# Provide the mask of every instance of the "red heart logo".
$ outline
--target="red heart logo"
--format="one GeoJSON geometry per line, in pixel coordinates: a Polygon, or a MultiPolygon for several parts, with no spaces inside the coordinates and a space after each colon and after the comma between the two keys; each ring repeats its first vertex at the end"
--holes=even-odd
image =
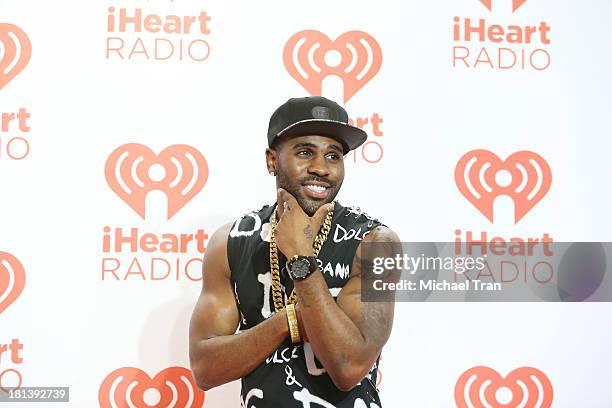
{"type": "Polygon", "coordinates": [[[6,309],[17,299],[24,289],[25,283],[25,271],[23,266],[17,258],[10,254],[5,252],[0,252],[0,314],[6,309]]]}
{"type": "Polygon", "coordinates": [[[130,143],[121,146],[114,150],[106,161],[105,172],[107,183],[115,193],[145,220],[145,203],[147,194],[153,190],[160,190],[166,194],[168,204],[167,215],[168,220],[172,217],[196,195],[200,192],[206,183],[209,174],[207,162],[203,155],[196,149],[190,146],[181,144],[169,146],[157,155],[150,149],[142,144],[130,143]]]}
{"type": "Polygon", "coordinates": [[[520,151],[513,154],[503,161],[495,154],[487,150],[473,150],[461,157],[456,166],[455,173],[455,181],[459,190],[489,221],[493,223],[493,210],[494,200],[501,195],[508,195],[514,201],[515,224],[521,219],[547,194],[552,182],[552,174],[548,163],[536,153],[528,151],[520,151]]]}
{"type": "Polygon", "coordinates": [[[469,369],[462,374],[455,385],[455,401],[458,408],[512,408],[520,406],[526,408],[550,408],[553,400],[553,388],[551,382],[543,372],[532,367],[523,367],[515,369],[504,378],[497,371],[485,366],[478,366],[469,369]]]}
{"type": "Polygon", "coordinates": [[[0,23],[0,90],[6,85],[26,67],[31,57],[32,50],[31,43],[26,33],[16,26],[8,23],[0,23]]]}
{"type": "Polygon", "coordinates": [[[124,367],[111,372],[103,381],[99,390],[99,403],[101,408],[116,408],[143,407],[166,408],[172,407],[189,408],[201,408],[204,403],[205,396],[203,391],[197,387],[189,370],[183,367],[170,367],[160,371],[153,379],[140,369],[132,367],[124,367]]]}
{"type": "Polygon", "coordinates": [[[335,75],[343,81],[345,103],[376,75],[382,65],[382,51],[377,41],[370,35],[361,31],[350,31],[343,34],[334,41],[321,32],[313,30],[307,30],[296,33],[288,40],[284,48],[283,57],[285,66],[291,76],[297,81],[313,96],[321,96],[323,80],[330,75],[335,75]],[[325,57],[331,52],[336,52],[336,61],[325,57]]]}

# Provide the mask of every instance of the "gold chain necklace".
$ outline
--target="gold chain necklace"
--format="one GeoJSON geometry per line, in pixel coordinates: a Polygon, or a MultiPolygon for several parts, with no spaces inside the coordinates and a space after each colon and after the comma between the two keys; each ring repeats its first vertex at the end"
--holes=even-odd
{"type": "MultiPolygon", "coordinates": [[[[270,218],[271,227],[270,248],[270,263],[272,286],[273,300],[276,312],[282,310],[285,305],[282,297],[281,288],[279,265],[277,243],[276,245],[275,233],[277,225],[276,220],[276,208],[270,218]]],[[[322,246],[325,242],[331,229],[333,213],[333,208],[326,216],[320,230],[313,243],[313,252],[315,257],[317,256],[322,246]]],[[[295,304],[297,296],[293,289],[288,301],[289,304],[295,304]]]]}

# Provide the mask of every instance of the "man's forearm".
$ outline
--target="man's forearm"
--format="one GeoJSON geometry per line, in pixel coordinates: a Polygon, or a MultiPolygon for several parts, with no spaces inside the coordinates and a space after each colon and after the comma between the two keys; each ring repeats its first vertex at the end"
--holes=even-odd
{"type": "Polygon", "coordinates": [[[286,314],[284,310],[275,314],[261,323],[245,331],[232,335],[220,336],[199,340],[190,353],[191,364],[195,379],[199,386],[204,389],[209,389],[243,377],[251,372],[279,347],[289,334],[286,314]]]}
{"type": "Polygon", "coordinates": [[[317,271],[303,281],[296,281],[295,285],[302,322],[310,343],[316,356],[326,369],[339,389],[350,388],[355,385],[354,381],[359,381],[362,373],[366,374],[372,364],[363,360],[364,352],[367,346],[364,336],[355,324],[336,303],[329,292],[328,287],[320,271],[317,271]]]}

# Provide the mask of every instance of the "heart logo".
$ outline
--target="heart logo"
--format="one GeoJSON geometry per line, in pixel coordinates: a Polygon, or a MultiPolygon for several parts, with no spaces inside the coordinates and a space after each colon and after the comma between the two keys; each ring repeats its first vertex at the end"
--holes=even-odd
{"type": "Polygon", "coordinates": [[[203,391],[197,387],[189,370],[183,367],[170,367],[161,371],[153,378],[140,369],[132,367],[124,367],[111,372],[103,381],[99,390],[99,403],[101,408],[118,408],[141,407],[168,408],[172,407],[191,408],[200,408],[204,405],[205,396],[203,391]]]}
{"type": "Polygon", "coordinates": [[[6,309],[17,299],[24,289],[26,277],[24,267],[16,257],[8,253],[0,251],[0,314],[6,309]]]}
{"type": "Polygon", "coordinates": [[[478,366],[469,369],[462,374],[455,385],[455,401],[458,408],[511,408],[515,407],[532,408],[548,408],[552,405],[553,397],[553,388],[551,382],[543,372],[533,367],[522,367],[514,370],[503,379],[497,371],[485,366],[478,366]]]}
{"type": "Polygon", "coordinates": [[[26,67],[31,57],[32,48],[31,43],[27,35],[18,27],[12,24],[4,23],[0,23],[0,89],[2,89],[26,67]]]}
{"type": "Polygon", "coordinates": [[[335,75],[342,80],[344,89],[343,91],[345,103],[376,75],[382,65],[382,51],[377,41],[370,35],[361,31],[350,31],[343,34],[334,41],[321,32],[313,30],[306,30],[297,33],[290,38],[285,45],[283,53],[284,65],[291,76],[297,81],[313,96],[321,96],[323,80],[330,75],[335,75]]]}
{"type": "Polygon", "coordinates": [[[489,221],[493,223],[493,210],[494,200],[501,195],[508,195],[514,201],[515,223],[519,222],[549,191],[552,181],[551,169],[546,161],[536,153],[528,151],[520,151],[513,154],[503,161],[495,154],[487,150],[473,150],[461,157],[456,166],[455,173],[455,182],[462,195],[468,199],[489,221]]]}
{"type": "MultiPolygon", "coordinates": [[[[514,12],[526,2],[528,0],[512,0],[512,12],[514,12]]],[[[490,12],[492,9],[492,0],[480,0],[480,1],[490,12]]]]}
{"type": "Polygon", "coordinates": [[[199,151],[191,146],[180,144],[169,146],[157,156],[151,149],[141,144],[131,143],[120,146],[111,153],[106,162],[105,169],[105,177],[110,188],[125,202],[145,220],[145,202],[147,194],[153,190],[162,191],[166,195],[168,204],[167,215],[169,220],[196,195],[200,192],[206,183],[209,174],[207,161],[199,151]]]}

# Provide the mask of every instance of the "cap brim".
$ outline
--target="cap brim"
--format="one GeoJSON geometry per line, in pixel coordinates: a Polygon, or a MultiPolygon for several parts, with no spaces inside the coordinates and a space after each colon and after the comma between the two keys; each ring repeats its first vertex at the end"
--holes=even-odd
{"type": "Polygon", "coordinates": [[[363,130],[357,127],[339,121],[320,119],[309,119],[297,122],[289,126],[278,133],[276,137],[315,135],[327,136],[335,139],[339,141],[343,144],[343,150],[345,154],[363,144],[367,139],[367,133],[363,130]]]}

